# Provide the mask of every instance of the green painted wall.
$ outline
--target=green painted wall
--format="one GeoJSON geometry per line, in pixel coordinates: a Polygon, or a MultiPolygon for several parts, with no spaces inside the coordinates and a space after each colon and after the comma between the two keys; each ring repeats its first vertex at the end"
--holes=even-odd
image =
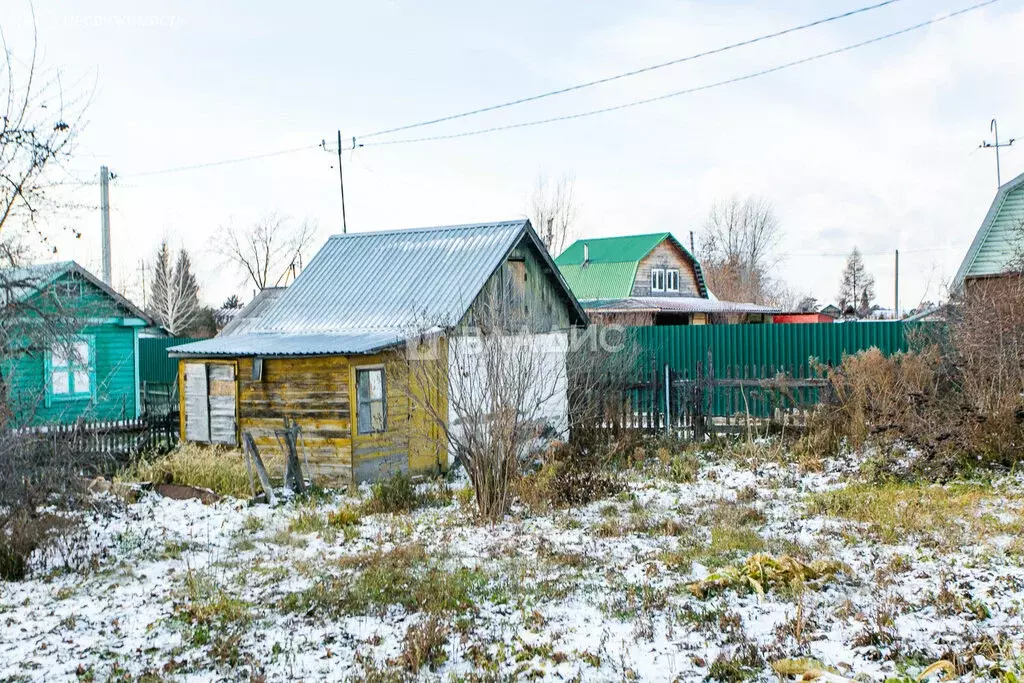
{"type": "Polygon", "coordinates": [[[151,337],[149,338],[141,338],[139,343],[140,373],[141,382],[160,384],[171,384],[177,382],[178,372],[178,359],[168,357],[167,348],[202,340],[200,338],[184,337],[151,337]]]}
{"type": "Polygon", "coordinates": [[[0,367],[14,411],[14,421],[20,426],[73,422],[79,419],[94,420],[133,419],[136,415],[137,388],[136,375],[136,341],[138,328],[131,324],[133,319],[102,291],[88,283],[82,283],[83,289],[76,311],[82,312],[74,317],[86,324],[75,333],[95,339],[94,371],[95,383],[94,398],[46,401],[46,350],[41,348],[28,349],[4,361],[0,367]]]}

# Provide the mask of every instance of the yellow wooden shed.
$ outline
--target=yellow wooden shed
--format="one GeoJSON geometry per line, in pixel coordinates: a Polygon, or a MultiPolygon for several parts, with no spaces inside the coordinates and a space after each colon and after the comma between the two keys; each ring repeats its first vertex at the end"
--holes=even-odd
{"type": "Polygon", "coordinates": [[[570,327],[586,325],[587,319],[528,220],[332,236],[290,287],[258,296],[219,337],[170,348],[171,355],[178,358],[182,440],[191,442],[238,445],[244,432],[250,433],[262,452],[273,454],[281,449],[277,434],[287,417],[301,427],[301,446],[316,474],[329,484],[356,484],[399,471],[436,474],[449,466],[448,443],[436,416],[445,412],[449,387],[441,380],[446,373],[408,373],[411,362],[447,367],[447,340],[464,326],[475,302],[486,293],[512,292],[518,305],[545,322],[538,333],[567,335],[570,327]],[[431,337],[430,354],[408,352],[423,347],[425,333],[431,337]]]}

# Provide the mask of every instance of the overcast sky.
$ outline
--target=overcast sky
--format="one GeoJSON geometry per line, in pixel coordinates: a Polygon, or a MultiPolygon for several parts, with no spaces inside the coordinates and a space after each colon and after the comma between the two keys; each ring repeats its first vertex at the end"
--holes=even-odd
{"type": "MultiPolygon", "coordinates": [[[[446,141],[374,146],[370,142],[456,132],[589,110],[722,80],[860,41],[968,6],[977,0],[906,0],[847,20],[583,91],[435,126],[365,140],[366,146],[344,156],[349,231],[369,231],[522,217],[538,174],[575,174],[580,237],[670,231],[686,242],[715,200],[737,193],[761,195],[774,204],[784,229],[780,275],[796,290],[830,302],[836,295],[844,255],[858,245],[877,280],[879,304],[893,305],[893,249],[901,249],[901,299],[905,308],[942,295],[990,203],[996,187],[994,155],[977,148],[998,116],[1002,139],[1024,134],[1024,1],[1006,0],[908,35],[767,76],[656,103],[577,120],[446,141]]],[[[342,131],[347,140],[391,127],[484,106],[672,59],[869,4],[869,0],[503,2],[291,2],[182,0],[143,2],[35,0],[43,63],[94,93],[72,167],[84,180],[95,180],[100,163],[117,173],[111,192],[115,284],[137,282],[139,265],[165,236],[195,252],[204,299],[216,305],[232,292],[251,298],[243,278],[222,268],[210,235],[228,221],[244,224],[270,212],[318,221],[321,241],[341,226],[336,159],[319,149],[175,173],[148,172],[308,146],[342,131]]],[[[74,217],[83,239],[61,241],[61,258],[73,258],[99,273],[99,209],[74,217]]],[[[4,0],[0,20],[11,49],[24,57],[32,28],[26,0],[4,0]]],[[[1024,144],[1003,151],[1003,181],[1024,171],[1024,144]]],[[[86,184],[77,199],[95,203],[99,187],[86,184]]]]}

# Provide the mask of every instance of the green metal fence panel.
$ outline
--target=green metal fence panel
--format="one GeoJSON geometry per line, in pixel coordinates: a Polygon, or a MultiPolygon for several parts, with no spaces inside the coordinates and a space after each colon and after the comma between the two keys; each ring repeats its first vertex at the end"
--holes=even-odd
{"type": "MultiPolygon", "coordinates": [[[[725,379],[769,378],[781,373],[800,378],[815,377],[814,362],[833,366],[841,362],[842,356],[875,347],[887,355],[908,350],[908,332],[928,323],[905,323],[901,321],[799,324],[676,326],[629,327],[628,338],[635,341],[641,360],[641,381],[648,381],[651,375],[667,366],[678,379],[695,379],[699,373],[710,374],[725,379]]],[[[712,415],[722,416],[745,412],[761,416],[770,415],[772,399],[760,393],[719,386],[709,400],[712,415]]],[[[800,401],[815,401],[817,390],[803,390],[800,401]]]]}
{"type": "Polygon", "coordinates": [[[195,338],[140,338],[139,343],[139,360],[140,382],[154,384],[174,384],[177,376],[177,360],[168,357],[167,348],[199,340],[195,338]]]}

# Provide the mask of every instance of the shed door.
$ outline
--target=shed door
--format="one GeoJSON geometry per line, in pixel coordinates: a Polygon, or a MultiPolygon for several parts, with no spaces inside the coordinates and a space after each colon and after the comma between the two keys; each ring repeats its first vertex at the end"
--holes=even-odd
{"type": "Polygon", "coordinates": [[[209,369],[209,433],[211,442],[232,445],[236,445],[235,408],[235,369],[233,365],[223,364],[210,364],[209,369]]]}
{"type": "Polygon", "coordinates": [[[203,363],[185,363],[185,436],[187,441],[198,442],[210,442],[210,418],[208,398],[207,366],[203,363]]]}

